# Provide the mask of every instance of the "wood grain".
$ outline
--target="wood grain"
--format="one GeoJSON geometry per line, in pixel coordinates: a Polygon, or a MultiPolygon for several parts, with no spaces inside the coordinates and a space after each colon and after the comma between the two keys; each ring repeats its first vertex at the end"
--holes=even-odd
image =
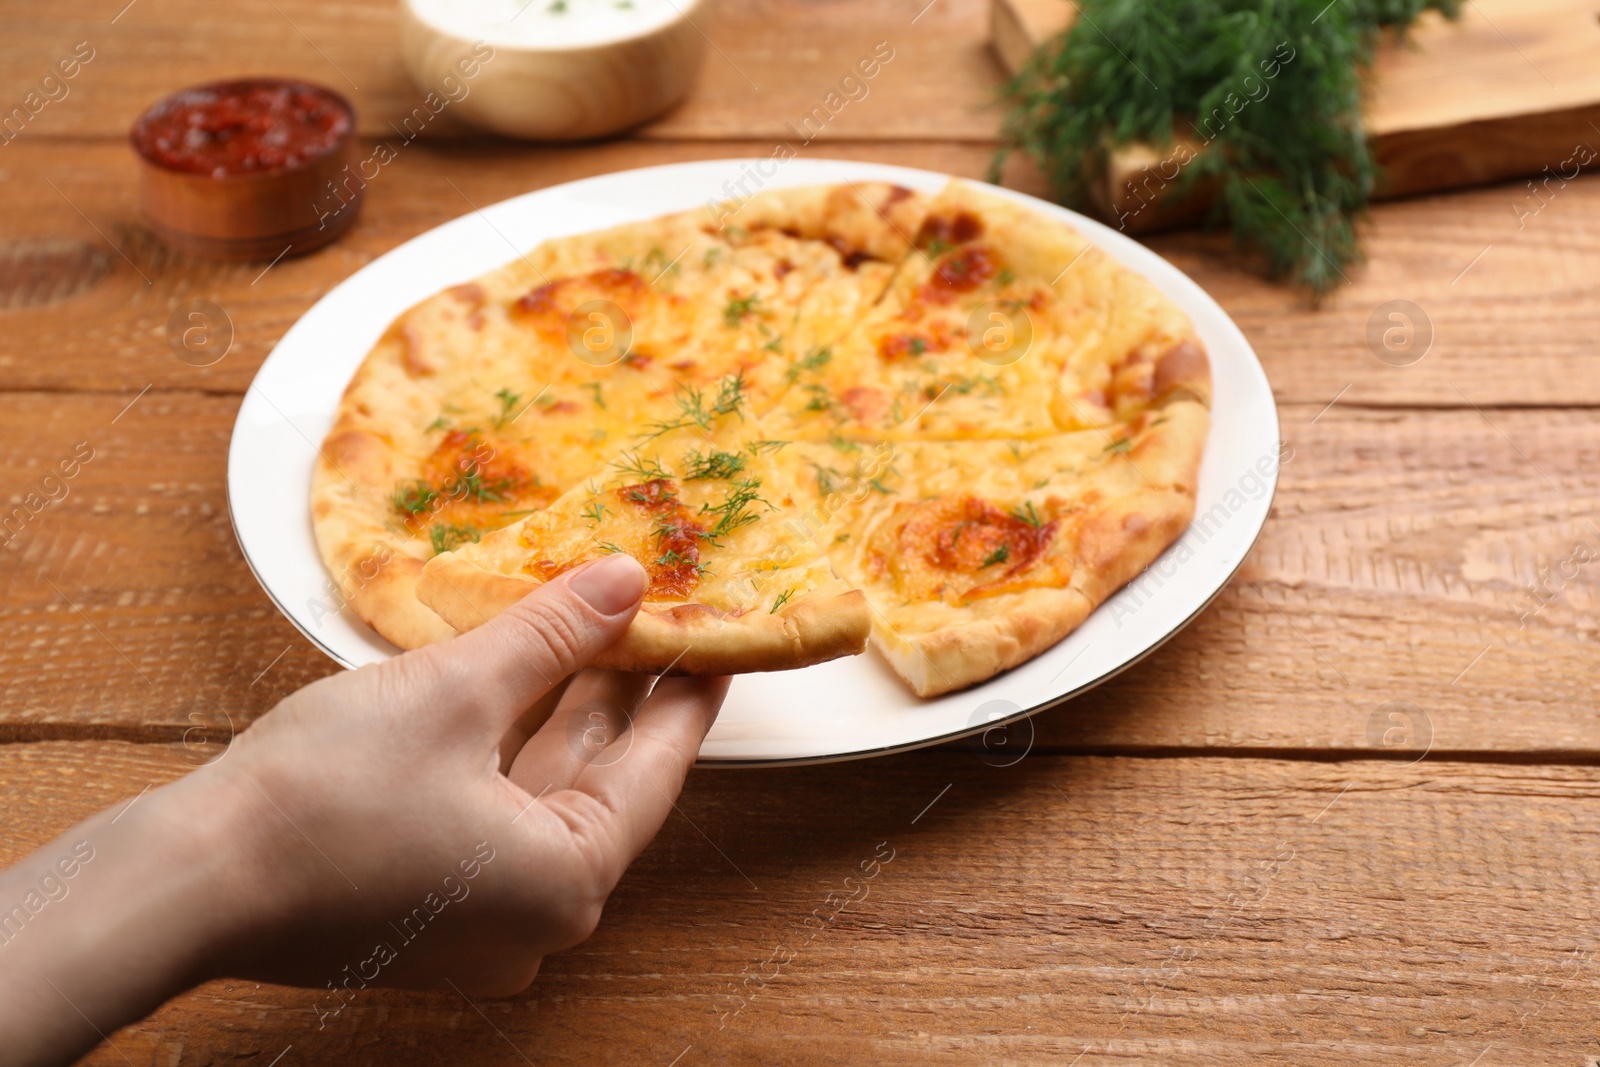
{"type": "MultiPolygon", "coordinates": [[[[635,166],[764,153],[760,143],[612,143],[572,149],[535,149],[501,143],[411,146],[370,184],[362,218],[340,243],[306,257],[285,259],[264,274],[261,265],[221,266],[179,257],[162,247],[138,222],[131,155],[118,143],[18,142],[5,150],[15,168],[0,173],[0,190],[13,210],[5,237],[20,241],[83,241],[110,257],[89,287],[62,283],[63,299],[10,309],[0,339],[0,390],[86,388],[134,393],[146,385],[242,392],[276,340],[317,299],[356,269],[409,238],[473,209],[539,187],[635,166]],[[167,340],[166,321],[179,302],[205,298],[223,306],[235,325],[235,348],[217,365],[198,370],[174,358],[167,340]]],[[[1378,206],[1367,235],[1368,263],[1322,309],[1308,309],[1298,294],[1262,281],[1220,235],[1176,234],[1155,239],[1151,246],[1198,280],[1234,316],[1256,348],[1281,401],[1325,404],[1348,385],[1350,402],[1393,405],[1600,404],[1600,376],[1585,372],[1591,337],[1600,336],[1600,311],[1590,294],[1600,261],[1600,180],[1585,175],[1552,197],[1540,214],[1518,220],[1519,190],[1505,187],[1378,206]],[[1378,360],[1367,341],[1368,322],[1379,306],[1397,298],[1412,301],[1427,315],[1435,340],[1427,356],[1413,366],[1395,367],[1378,360]]],[[[985,147],[938,143],[837,143],[814,155],[880,161],[981,178],[989,160],[985,147]]],[[[1037,181],[1019,170],[1009,184],[1038,193],[1037,181]]]]}
{"type": "MultiPolygon", "coordinates": [[[[1589,519],[1600,507],[1600,449],[1589,412],[1383,411],[1341,404],[1330,409],[1296,405],[1283,409],[1284,437],[1292,446],[1270,522],[1244,568],[1219,599],[1168,647],[1108,687],[1037,719],[1035,744],[1045,750],[1140,751],[1170,747],[1370,751],[1369,721],[1389,701],[1411,701],[1424,710],[1437,751],[1559,753],[1563,759],[1600,759],[1593,658],[1600,608],[1595,563],[1573,560],[1575,546],[1586,545],[1600,559],[1600,530],[1589,519]]],[[[13,737],[176,737],[197,718],[225,732],[230,719],[240,729],[281,695],[335,669],[279,616],[243,564],[227,517],[224,459],[237,399],[153,391],[118,418],[124,396],[0,395],[0,479],[23,496],[82,441],[96,450],[61,500],[32,517],[0,552],[0,626],[18,638],[0,645],[0,730],[13,737]]]]}
{"type": "MultiPolygon", "coordinates": [[[[1002,770],[960,754],[920,755],[849,765],[770,772],[697,772],[662,834],[623,880],[594,939],[547,961],[533,989],[511,1000],[465,1002],[458,994],[362,991],[320,1029],[314,1006],[337,1007],[329,993],[217,981],[179,998],[86,1059],[87,1064],[236,1062],[299,1064],[547,1064],[898,1063],[1126,1063],[1327,1065],[1395,1061],[1482,1066],[1579,1063],[1593,1045],[1593,1006],[1600,991],[1594,874],[1600,867],[1600,769],[1469,764],[1033,757],[1002,770]],[[860,865],[892,850],[869,881],[860,865]]],[[[189,756],[169,746],[86,743],[0,746],[8,823],[0,855],[7,862],[100,806],[122,802],[189,767],[189,756]]]]}

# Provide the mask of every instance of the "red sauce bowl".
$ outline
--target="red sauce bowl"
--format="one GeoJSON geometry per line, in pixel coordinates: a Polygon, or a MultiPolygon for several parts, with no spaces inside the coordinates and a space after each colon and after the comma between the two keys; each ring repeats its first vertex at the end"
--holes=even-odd
{"type": "Polygon", "coordinates": [[[141,162],[141,202],[148,224],[168,245],[201,258],[233,260],[271,259],[313,251],[344,233],[357,219],[366,184],[352,171],[355,111],[342,95],[302,80],[254,78],[210,83],[174,92],[145,111],[130,130],[130,141],[141,162]]]}

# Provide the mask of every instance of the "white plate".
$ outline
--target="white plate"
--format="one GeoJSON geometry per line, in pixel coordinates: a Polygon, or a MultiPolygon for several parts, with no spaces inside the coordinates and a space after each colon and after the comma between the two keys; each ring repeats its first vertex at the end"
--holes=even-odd
{"type": "MultiPolygon", "coordinates": [[[[1032,740],[1031,723],[1006,731],[1001,727],[1097,685],[1139,660],[1180,629],[1220,591],[1244,559],[1265,521],[1276,484],[1279,450],[1278,418],[1266,376],[1240,329],[1199,286],[1156,254],[1110,228],[1057,206],[1007,190],[992,191],[1074,225],[1116,259],[1149,278],[1192,317],[1211,359],[1215,393],[1212,425],[1201,472],[1196,524],[1167,553],[1056,647],[983,685],[929,701],[914,697],[874,652],[792,672],[740,676],[701,751],[701,761],[726,764],[768,764],[834,760],[888,753],[982,732],[995,760],[1009,760],[1032,740]]],[[[612,174],[540,190],[467,214],[417,237],[366,266],[323,297],[288,331],[262,366],[241,406],[231,443],[228,480],[231,513],[243,553],[270,598],[311,641],[345,667],[372,663],[398,651],[344,608],[316,551],[308,506],[315,447],[330,429],[342,391],[364,356],[396,314],[436,291],[487,272],[546,239],[690,209],[730,195],[731,184],[776,169],[763,188],[846,181],[884,180],[935,193],[949,176],[892,166],[842,161],[749,159],[685,163],[612,174]]]]}

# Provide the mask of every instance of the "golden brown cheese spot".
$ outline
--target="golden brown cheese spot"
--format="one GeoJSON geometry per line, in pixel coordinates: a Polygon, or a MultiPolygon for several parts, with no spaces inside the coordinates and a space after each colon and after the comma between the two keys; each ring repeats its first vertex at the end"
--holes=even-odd
{"type": "Polygon", "coordinates": [[[656,479],[646,482],[620,487],[614,493],[626,511],[648,519],[651,525],[645,558],[639,558],[651,578],[645,600],[686,599],[698,585],[700,578],[700,543],[709,530],[695,520],[693,513],[679,500],[675,483],[668,479],[656,479]]]}
{"type": "Polygon", "coordinates": [[[425,356],[425,343],[422,333],[415,325],[408,322],[402,325],[398,332],[398,338],[401,346],[403,367],[411,377],[420,377],[434,374],[438,368],[425,356]]]}
{"type": "Polygon", "coordinates": [[[961,244],[971,241],[982,235],[984,231],[983,222],[973,213],[964,210],[951,214],[932,214],[925,219],[918,232],[915,243],[920,248],[961,244]]]}
{"type": "Polygon", "coordinates": [[[839,237],[831,235],[825,238],[825,242],[839,254],[842,266],[849,271],[856,271],[862,264],[879,258],[864,250],[853,246],[839,237]]]}
{"type": "Polygon", "coordinates": [[[543,508],[558,495],[556,488],[539,484],[538,478],[488,441],[460,429],[448,432],[423,464],[418,478],[398,484],[391,502],[412,535],[430,535],[435,528],[451,528],[450,537],[471,539],[471,534],[504,526],[520,512],[535,507],[543,508]]]}
{"type": "Polygon", "coordinates": [[[957,330],[945,323],[933,323],[932,328],[924,332],[905,332],[881,336],[877,343],[878,355],[886,361],[891,362],[904,358],[914,358],[929,353],[947,352],[961,335],[957,330]]]}
{"type": "Polygon", "coordinates": [[[875,422],[890,409],[891,403],[888,397],[882,390],[867,386],[853,386],[842,391],[838,397],[840,405],[848,411],[856,421],[865,424],[875,422]]]}
{"type": "Polygon", "coordinates": [[[534,288],[512,303],[511,312],[514,318],[531,326],[541,334],[556,340],[564,338],[568,327],[568,317],[577,307],[591,300],[603,299],[615,303],[632,319],[641,320],[661,301],[673,302],[676,298],[666,296],[651,288],[643,277],[631,271],[614,268],[608,268],[581,275],[553,280],[534,288]]]}
{"type": "Polygon", "coordinates": [[[997,274],[1000,270],[998,256],[986,246],[965,246],[950,253],[940,260],[929,280],[917,290],[917,298],[932,304],[950,304],[958,295],[976,290],[997,274]]]}
{"type": "Polygon", "coordinates": [[[1119,400],[1127,400],[1139,403],[1149,402],[1153,395],[1153,382],[1155,371],[1141,350],[1133,350],[1113,369],[1110,393],[1119,400]]]}
{"type": "Polygon", "coordinates": [[[486,289],[479,283],[473,282],[450,287],[446,292],[455,299],[474,308],[481,306],[487,299],[486,289]]]}
{"type": "Polygon", "coordinates": [[[1209,365],[1206,353],[1196,342],[1186,339],[1173,346],[1161,357],[1156,366],[1152,386],[1153,395],[1160,396],[1177,387],[1202,385],[1209,377],[1209,365]]]}
{"type": "Polygon", "coordinates": [[[1060,520],[1033,522],[1038,513],[1008,513],[982,498],[968,496],[897,504],[889,520],[875,532],[868,546],[867,563],[873,574],[888,577],[898,592],[911,601],[941,600],[959,606],[978,598],[1040,586],[1065,586],[1072,574],[1064,558],[1047,554],[1059,530],[1060,520]]]}

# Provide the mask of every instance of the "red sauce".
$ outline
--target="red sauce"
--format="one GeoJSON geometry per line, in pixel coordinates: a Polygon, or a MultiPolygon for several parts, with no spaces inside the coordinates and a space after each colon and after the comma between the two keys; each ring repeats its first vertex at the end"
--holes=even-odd
{"type": "Polygon", "coordinates": [[[619,499],[649,513],[655,521],[654,538],[657,557],[643,562],[650,577],[646,599],[685,599],[698,585],[700,577],[700,543],[708,530],[693,519],[693,513],[679,501],[675,484],[666,478],[622,487],[615,491],[619,499]]]}
{"type": "Polygon", "coordinates": [[[133,145],[145,157],[162,166],[182,172],[224,177],[296,168],[334,151],[353,129],[353,112],[347,103],[331,91],[305,83],[273,78],[213,83],[180,91],[158,102],[141,116],[132,130],[133,145]]]}

